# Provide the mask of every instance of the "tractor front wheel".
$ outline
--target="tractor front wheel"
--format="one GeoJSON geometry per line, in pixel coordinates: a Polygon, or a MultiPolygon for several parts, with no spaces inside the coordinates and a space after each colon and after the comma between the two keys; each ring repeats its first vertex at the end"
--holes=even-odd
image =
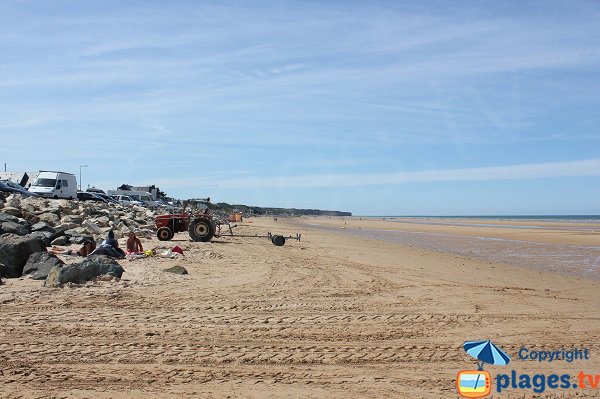
{"type": "Polygon", "coordinates": [[[190,221],[188,232],[193,241],[207,242],[211,240],[215,234],[216,228],[215,224],[212,220],[208,218],[201,217],[190,221]]]}
{"type": "Polygon", "coordinates": [[[168,241],[172,239],[174,234],[172,230],[167,227],[162,227],[157,230],[157,238],[161,241],[168,241]]]}

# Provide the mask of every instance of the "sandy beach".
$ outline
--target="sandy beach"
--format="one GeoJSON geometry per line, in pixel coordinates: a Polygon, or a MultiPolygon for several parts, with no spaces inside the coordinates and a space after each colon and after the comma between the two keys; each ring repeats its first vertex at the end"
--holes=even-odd
{"type": "MultiPolygon", "coordinates": [[[[557,230],[554,224],[531,229],[450,224],[422,224],[405,221],[313,218],[283,219],[254,218],[238,228],[240,233],[302,233],[302,242],[288,241],[284,247],[272,246],[266,239],[224,238],[208,243],[190,242],[187,234],[178,233],[170,244],[182,247],[186,256],[176,259],[152,258],[121,262],[126,272],[120,281],[95,281],[82,286],[43,288],[41,282],[25,278],[8,280],[0,289],[0,381],[2,398],[269,398],[457,398],[455,379],[459,370],[476,368],[476,361],[461,349],[465,340],[491,339],[514,358],[508,367],[489,366],[491,374],[504,372],[576,374],[582,371],[600,375],[600,332],[598,279],[569,275],[446,252],[441,252],[364,235],[364,230],[392,230],[496,238],[563,245],[600,247],[600,233],[578,229],[557,230]],[[589,348],[591,359],[571,363],[524,361],[515,356],[521,347],[539,350],[589,348]],[[174,275],[161,271],[177,264],[185,267],[190,275],[174,275]]],[[[530,390],[508,390],[493,397],[599,397],[599,389],[561,389],[536,395],[530,390]]],[[[144,247],[159,245],[158,241],[145,239],[144,247]]]]}

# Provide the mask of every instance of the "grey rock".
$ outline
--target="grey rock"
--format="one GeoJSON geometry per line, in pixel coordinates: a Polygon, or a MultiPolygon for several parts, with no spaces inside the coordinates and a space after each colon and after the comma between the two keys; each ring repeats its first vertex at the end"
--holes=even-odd
{"type": "Polygon", "coordinates": [[[82,227],[85,227],[86,231],[92,234],[94,234],[98,235],[103,234],[103,231],[97,224],[90,220],[86,220],[82,223],[82,227]]]}
{"type": "Polygon", "coordinates": [[[2,263],[0,263],[0,281],[2,277],[8,278],[7,277],[13,274],[13,269],[11,268],[7,268],[9,267],[2,263]]]}
{"type": "Polygon", "coordinates": [[[29,227],[26,225],[14,222],[8,221],[1,223],[1,225],[0,230],[4,233],[8,233],[17,235],[22,236],[24,236],[30,233],[29,227]]]}
{"type": "Polygon", "coordinates": [[[32,225],[38,223],[40,220],[38,216],[34,213],[28,211],[24,209],[23,208],[22,213],[23,220],[27,221],[28,224],[32,225]]]}
{"type": "Polygon", "coordinates": [[[20,198],[13,194],[11,194],[7,199],[7,205],[9,205],[11,207],[20,209],[21,207],[21,202],[20,198]]]}
{"type": "Polygon", "coordinates": [[[0,223],[7,222],[13,222],[17,223],[19,220],[19,218],[15,216],[8,214],[4,213],[0,213],[0,223]]]}
{"type": "Polygon", "coordinates": [[[85,207],[80,213],[86,217],[88,217],[93,215],[97,212],[91,207],[85,207]]]}
{"type": "Polygon", "coordinates": [[[60,219],[58,215],[54,213],[50,212],[46,212],[39,215],[38,216],[40,220],[40,221],[45,222],[52,226],[56,226],[60,224],[60,219]]]}
{"type": "Polygon", "coordinates": [[[52,241],[54,237],[54,235],[48,232],[40,231],[36,231],[38,232],[33,232],[28,235],[31,237],[37,238],[39,239],[43,242],[45,247],[46,247],[50,246],[52,241]]]}
{"type": "Polygon", "coordinates": [[[23,269],[23,275],[33,274],[32,278],[35,280],[45,280],[47,277],[52,267],[64,265],[64,262],[54,255],[44,252],[39,252],[31,254],[26,264],[23,269]]]}
{"type": "Polygon", "coordinates": [[[1,274],[5,277],[13,278],[21,276],[23,268],[31,254],[37,252],[46,252],[46,247],[43,241],[38,238],[29,235],[25,236],[20,236],[9,234],[0,235],[0,258],[6,267],[1,274]]]}
{"type": "Polygon", "coordinates": [[[41,209],[38,207],[34,206],[31,202],[21,201],[21,209],[30,213],[36,213],[38,209],[41,209]]]}
{"type": "Polygon", "coordinates": [[[64,234],[70,236],[81,236],[88,235],[87,229],[82,227],[76,227],[78,228],[71,229],[64,231],[64,234]]]}
{"type": "Polygon", "coordinates": [[[73,223],[63,223],[54,227],[58,234],[59,233],[63,233],[66,231],[77,228],[80,225],[73,223]]]}
{"type": "Polygon", "coordinates": [[[120,279],[124,270],[114,259],[103,256],[95,256],[84,260],[81,263],[72,265],[54,266],[50,271],[44,285],[48,287],[59,287],[63,284],[71,282],[72,283],[80,284],[102,275],[109,275],[120,279]]]}
{"type": "Polygon", "coordinates": [[[96,219],[95,220],[95,224],[96,224],[101,227],[108,227],[111,220],[106,216],[102,216],[96,219]]]}
{"type": "Polygon", "coordinates": [[[71,241],[72,244],[82,244],[86,239],[89,240],[93,240],[93,237],[91,237],[88,235],[82,235],[84,236],[79,236],[71,237],[70,241],[71,241]]]}
{"type": "Polygon", "coordinates": [[[54,234],[56,233],[56,229],[55,229],[46,223],[44,222],[39,222],[37,223],[32,225],[31,228],[32,232],[39,231],[45,231],[54,234]]]}
{"type": "Polygon", "coordinates": [[[70,244],[69,238],[66,236],[60,236],[51,241],[51,245],[54,246],[65,246],[70,244]]]}
{"type": "Polygon", "coordinates": [[[22,212],[20,209],[8,206],[3,209],[3,213],[14,216],[18,217],[22,217],[22,212]]]}
{"type": "Polygon", "coordinates": [[[70,224],[81,225],[84,219],[83,216],[75,215],[65,215],[61,220],[61,222],[65,224],[70,224]]]}
{"type": "Polygon", "coordinates": [[[165,272],[177,274],[182,275],[184,275],[188,274],[187,270],[182,266],[173,266],[173,267],[166,269],[162,270],[165,272]]]}
{"type": "Polygon", "coordinates": [[[43,215],[41,214],[48,213],[53,214],[57,216],[60,216],[60,211],[56,206],[51,204],[50,206],[39,208],[37,212],[38,215],[43,215]]]}

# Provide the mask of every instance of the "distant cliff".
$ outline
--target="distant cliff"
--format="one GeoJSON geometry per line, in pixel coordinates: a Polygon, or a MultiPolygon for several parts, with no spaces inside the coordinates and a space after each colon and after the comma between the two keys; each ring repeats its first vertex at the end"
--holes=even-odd
{"type": "Polygon", "coordinates": [[[248,215],[252,214],[256,215],[293,216],[352,216],[351,212],[334,211],[313,209],[280,208],[260,207],[235,204],[219,203],[215,204],[210,204],[210,209],[221,210],[227,212],[232,212],[235,210],[243,212],[244,215],[248,215]]]}

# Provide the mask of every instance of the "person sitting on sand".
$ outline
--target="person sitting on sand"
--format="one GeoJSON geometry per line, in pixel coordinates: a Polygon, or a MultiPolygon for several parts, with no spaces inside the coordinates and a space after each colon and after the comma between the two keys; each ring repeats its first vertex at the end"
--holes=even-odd
{"type": "Polygon", "coordinates": [[[54,246],[49,250],[47,252],[54,255],[61,255],[80,256],[87,257],[96,247],[96,243],[92,240],[87,239],[83,241],[82,246],[79,250],[75,250],[56,246],[54,246]]]}
{"type": "Polygon", "coordinates": [[[127,255],[143,253],[143,247],[140,240],[133,231],[130,231],[128,237],[129,237],[126,245],[127,255]]]}
{"type": "Polygon", "coordinates": [[[112,230],[110,230],[108,234],[107,239],[103,240],[101,243],[90,255],[104,255],[112,257],[121,259],[125,257],[125,252],[120,248],[118,243],[112,230]]]}
{"type": "Polygon", "coordinates": [[[119,246],[118,242],[115,238],[115,235],[112,229],[108,233],[107,238],[101,242],[103,243],[101,244],[106,244],[111,246],[115,248],[119,248],[119,246]]]}

